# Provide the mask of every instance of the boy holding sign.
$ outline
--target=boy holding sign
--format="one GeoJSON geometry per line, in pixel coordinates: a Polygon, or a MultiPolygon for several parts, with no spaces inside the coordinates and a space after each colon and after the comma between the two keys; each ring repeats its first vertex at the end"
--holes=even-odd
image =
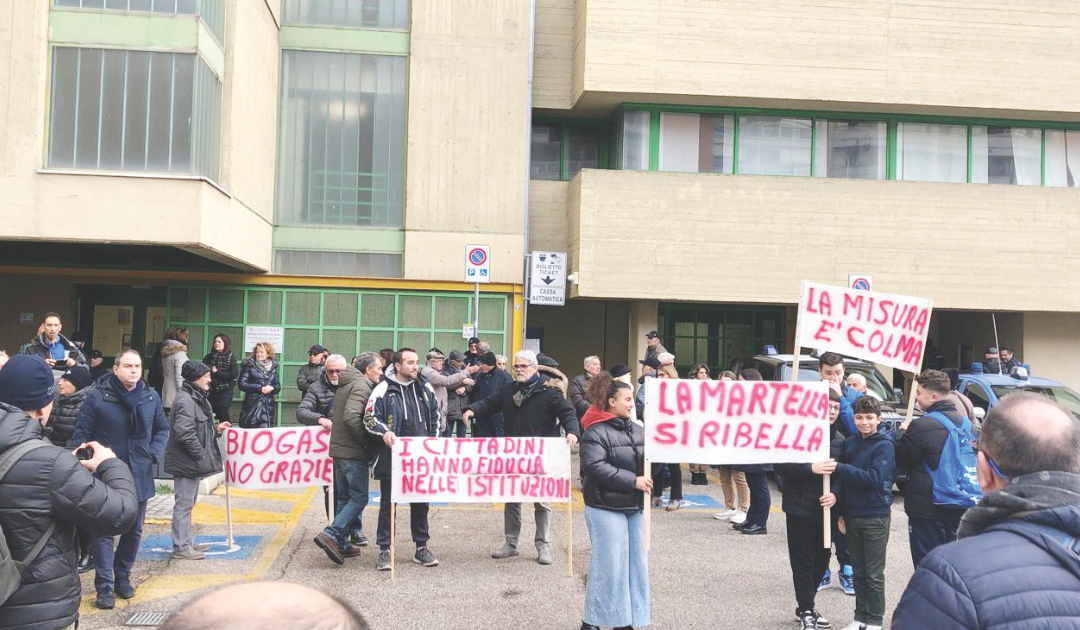
{"type": "MultiPolygon", "coordinates": [[[[857,433],[846,441],[840,461],[831,459],[813,464],[811,468],[817,474],[834,474],[839,477],[842,490],[841,517],[841,531],[846,532],[854,572],[856,601],[854,621],[843,630],[881,630],[885,608],[884,593],[884,574],[887,545],[890,531],[894,458],[894,447],[891,437],[877,431],[880,420],[880,404],[870,396],[855,400],[853,408],[857,433]]],[[[837,494],[830,492],[821,497],[822,506],[830,507],[837,502],[837,494]]]]}

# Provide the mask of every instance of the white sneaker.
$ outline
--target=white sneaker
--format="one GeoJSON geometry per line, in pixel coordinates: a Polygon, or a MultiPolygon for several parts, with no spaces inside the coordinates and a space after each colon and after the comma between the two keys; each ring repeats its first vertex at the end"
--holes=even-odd
{"type": "Polygon", "coordinates": [[[730,518],[730,522],[734,524],[740,524],[746,521],[747,516],[745,512],[738,511],[730,518]]]}
{"type": "MultiPolygon", "coordinates": [[[[861,622],[853,621],[841,630],[866,630],[868,629],[867,625],[861,622]]],[[[881,630],[881,626],[876,626],[877,630],[881,630]]]]}
{"type": "Polygon", "coordinates": [[[880,625],[866,625],[862,627],[866,630],[882,630],[882,626],[880,625]]]}
{"type": "Polygon", "coordinates": [[[713,515],[716,520],[729,520],[738,513],[736,509],[726,509],[713,515]]]}

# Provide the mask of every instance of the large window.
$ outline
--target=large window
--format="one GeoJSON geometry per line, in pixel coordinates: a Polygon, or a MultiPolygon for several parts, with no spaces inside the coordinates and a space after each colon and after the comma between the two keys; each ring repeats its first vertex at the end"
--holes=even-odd
{"type": "Polygon", "coordinates": [[[562,150],[561,139],[561,127],[557,125],[538,125],[532,126],[530,162],[530,178],[540,180],[559,180],[562,150]]]}
{"type": "Polygon", "coordinates": [[[287,24],[302,25],[321,25],[337,27],[392,29],[409,29],[409,0],[285,0],[283,22],[287,24]]]}
{"type": "Polygon", "coordinates": [[[714,374],[717,369],[726,370],[734,359],[749,357],[761,353],[766,343],[781,349],[784,344],[784,309],[777,307],[726,307],[714,305],[675,304],[663,303],[659,305],[659,329],[662,333],[665,347],[675,355],[679,374],[684,375],[691,366],[700,362],[706,363],[714,374]]]}
{"type": "Polygon", "coordinates": [[[274,272],[279,274],[315,276],[364,277],[403,277],[402,254],[354,252],[287,250],[275,250],[274,272]]]}
{"type": "Polygon", "coordinates": [[[971,182],[977,183],[1033,185],[1037,186],[1041,184],[1042,156],[1042,130],[1029,128],[982,126],[976,125],[971,127],[971,182]]]}
{"type": "Polygon", "coordinates": [[[666,171],[724,173],[733,173],[734,153],[734,115],[717,116],[691,113],[662,113],[660,123],[660,145],[659,170],[666,171]]]}
{"type": "Polygon", "coordinates": [[[811,172],[811,162],[812,128],[810,119],[757,116],[741,116],[739,120],[739,173],[765,175],[790,175],[809,176],[811,172]]]}
{"type": "Polygon", "coordinates": [[[198,15],[219,42],[224,42],[225,28],[225,0],[54,0],[55,6],[89,9],[125,11],[130,12],[146,12],[170,15],[198,15]]]}
{"type": "Polygon", "coordinates": [[[535,123],[532,127],[530,161],[530,178],[537,180],[571,180],[582,168],[598,168],[603,166],[601,152],[602,134],[599,126],[594,124],[554,122],[535,123]]]}
{"type": "Polygon", "coordinates": [[[1046,130],[1045,135],[1045,182],[1046,186],[1080,188],[1080,131],[1046,130]]]}
{"type": "Polygon", "coordinates": [[[63,168],[193,174],[218,179],[222,83],[195,54],[57,47],[53,49],[52,92],[49,132],[49,168],[63,168]]]}
{"type": "Polygon", "coordinates": [[[967,143],[968,127],[964,125],[955,125],[912,123],[904,122],[897,125],[897,153],[896,178],[901,180],[935,182],[967,182],[967,143]]]}
{"type": "Polygon", "coordinates": [[[621,126],[616,153],[616,168],[626,170],[649,170],[650,142],[650,112],[633,110],[623,112],[621,116],[621,126]]]}
{"type": "Polygon", "coordinates": [[[869,121],[816,120],[816,125],[814,174],[818,177],[864,179],[887,179],[887,126],[885,122],[869,121]]]}
{"type": "Polygon", "coordinates": [[[584,125],[567,125],[567,137],[568,141],[566,163],[566,178],[571,180],[582,168],[596,168],[600,166],[600,144],[601,140],[598,128],[584,125]]]}
{"type": "Polygon", "coordinates": [[[282,95],[278,174],[277,223],[284,225],[314,224],[365,227],[401,227],[403,221],[406,126],[405,77],[406,59],[398,56],[284,50],[282,56],[282,95]]]}

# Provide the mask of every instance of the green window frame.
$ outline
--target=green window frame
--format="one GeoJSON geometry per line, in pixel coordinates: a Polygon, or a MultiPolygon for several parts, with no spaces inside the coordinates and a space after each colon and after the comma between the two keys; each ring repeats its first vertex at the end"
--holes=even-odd
{"type": "Polygon", "coordinates": [[[727,370],[732,360],[760,354],[767,343],[781,349],[785,347],[786,325],[786,312],[783,306],[755,306],[712,304],[661,303],[658,308],[658,326],[665,348],[676,356],[676,369],[682,376],[696,363],[706,363],[714,375],[719,370],[727,370]]]}
{"type": "Polygon", "coordinates": [[[533,120],[533,127],[542,126],[555,128],[559,138],[559,174],[558,179],[545,181],[568,181],[574,176],[570,172],[573,159],[570,146],[571,134],[574,128],[588,130],[594,132],[598,139],[598,158],[596,168],[606,169],[611,168],[609,160],[611,144],[610,121],[605,121],[572,119],[562,120],[537,118],[533,120]]]}
{"type": "MultiPolygon", "coordinates": [[[[1080,132],[1080,123],[1069,123],[1054,121],[983,118],[965,118],[941,116],[755,108],[709,107],[631,103],[623,103],[606,123],[610,130],[608,148],[610,154],[620,155],[623,140],[621,122],[624,113],[633,111],[646,112],[650,115],[650,133],[648,171],[659,171],[660,151],[660,121],[662,113],[691,113],[734,116],[734,150],[732,174],[739,175],[740,133],[741,118],[748,116],[809,119],[811,123],[810,164],[809,177],[818,177],[817,148],[820,121],[862,121],[883,122],[886,126],[886,168],[884,181],[897,181],[897,166],[899,149],[898,126],[904,123],[916,123],[942,125],[960,125],[967,128],[966,183],[978,183],[973,180],[973,129],[977,127],[1005,128],[1021,130],[1038,130],[1040,135],[1040,160],[1039,186],[1047,186],[1047,136],[1052,132],[1080,132]]],[[[1069,163],[1067,155],[1060,158],[1068,164],[1057,164],[1059,169],[1068,169],[1071,187],[1080,188],[1080,158],[1069,163]]],[[[612,168],[621,168],[621,164],[615,164],[612,168]]],[[[805,175],[787,175],[794,177],[805,177],[805,175]]]]}
{"type": "MultiPolygon", "coordinates": [[[[411,346],[423,357],[430,347],[439,347],[444,353],[465,347],[461,326],[468,322],[473,295],[467,292],[411,291],[191,284],[169,286],[166,304],[166,326],[181,326],[189,329],[189,357],[199,361],[208,351],[214,335],[224,332],[231,337],[233,353],[241,363],[247,355],[243,351],[245,326],[276,326],[284,328],[284,348],[275,348],[282,390],[277,399],[277,425],[295,425],[295,410],[301,398],[295,384],[296,373],[307,361],[306,349],[317,343],[350,359],[361,351],[411,346]]],[[[504,294],[481,294],[478,336],[490,343],[494,352],[504,354],[509,344],[508,296],[504,294]]],[[[242,394],[234,391],[233,417],[238,417],[242,394]]]]}

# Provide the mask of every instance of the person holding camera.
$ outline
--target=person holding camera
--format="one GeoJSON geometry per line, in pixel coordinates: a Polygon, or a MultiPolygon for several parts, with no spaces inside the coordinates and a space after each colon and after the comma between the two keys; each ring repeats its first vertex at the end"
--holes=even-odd
{"type": "Polygon", "coordinates": [[[116,535],[130,529],[139,511],[133,478],[127,466],[111,450],[97,442],[78,443],[81,462],[66,448],[49,444],[42,438],[52,410],[55,387],[52,371],[39,356],[21,355],[12,357],[0,373],[0,526],[12,557],[25,565],[21,569],[21,582],[11,593],[0,592],[0,629],[33,627],[45,630],[73,627],[77,621],[82,589],[77,571],[76,526],[104,535],[116,535]]]}

